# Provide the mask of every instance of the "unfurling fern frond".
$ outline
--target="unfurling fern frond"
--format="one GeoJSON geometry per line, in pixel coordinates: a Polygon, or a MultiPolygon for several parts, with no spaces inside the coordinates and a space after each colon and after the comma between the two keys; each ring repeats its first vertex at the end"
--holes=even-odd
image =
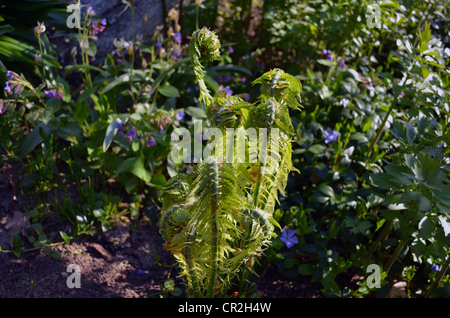
{"type": "Polygon", "coordinates": [[[236,290],[245,295],[248,278],[256,258],[260,257],[275,235],[274,228],[278,225],[272,216],[278,200],[278,194],[284,192],[289,172],[295,170],[292,164],[292,138],[294,134],[288,107],[300,109],[301,84],[299,80],[279,69],[270,70],[252,83],[261,85],[261,95],[256,106],[237,97],[212,97],[206,86],[204,79],[205,73],[202,62],[218,59],[220,51],[220,43],[214,32],[204,29],[194,32],[191,44],[192,65],[200,88],[200,97],[207,108],[210,121],[214,128],[221,136],[214,135],[215,148],[204,148],[210,155],[195,167],[191,175],[176,175],[161,188],[160,197],[164,210],[161,217],[161,234],[166,243],[164,247],[172,252],[181,268],[180,275],[186,278],[188,297],[223,297],[236,290]]]}
{"type": "Polygon", "coordinates": [[[302,107],[300,103],[301,98],[300,95],[302,91],[302,87],[301,83],[299,79],[287,73],[280,69],[276,68],[264,74],[253,82],[253,85],[257,84],[261,84],[261,94],[260,99],[265,99],[268,97],[272,97],[276,100],[284,103],[288,106],[294,109],[298,110],[302,107]]]}
{"type": "Polygon", "coordinates": [[[191,61],[195,75],[197,79],[200,90],[200,99],[204,102],[207,107],[210,107],[213,99],[204,81],[205,73],[202,62],[210,62],[220,58],[220,49],[221,45],[219,40],[215,33],[205,28],[204,28],[193,33],[193,34],[190,46],[191,61]]]}

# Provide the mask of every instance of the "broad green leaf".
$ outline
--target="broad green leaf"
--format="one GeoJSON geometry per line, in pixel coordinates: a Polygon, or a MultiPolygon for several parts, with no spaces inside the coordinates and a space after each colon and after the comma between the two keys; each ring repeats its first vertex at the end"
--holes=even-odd
{"type": "Polygon", "coordinates": [[[20,150],[20,157],[24,157],[29,153],[38,145],[43,142],[43,138],[41,136],[41,131],[45,136],[49,136],[50,135],[50,131],[46,124],[45,123],[41,123],[35,127],[32,132],[28,134],[23,143],[20,150]]]}
{"type": "Polygon", "coordinates": [[[141,155],[140,157],[129,158],[125,160],[118,165],[117,172],[119,173],[126,172],[126,171],[130,172],[147,183],[149,183],[151,179],[151,175],[149,171],[148,171],[145,166],[144,159],[141,155]]]}
{"type": "Polygon", "coordinates": [[[166,84],[159,87],[159,93],[164,96],[167,97],[180,97],[180,94],[177,88],[171,85],[167,84],[166,84]]]}
{"type": "Polygon", "coordinates": [[[115,118],[107,128],[103,144],[103,152],[106,152],[110,145],[114,137],[117,133],[119,129],[118,130],[118,125],[121,125],[125,123],[121,118],[115,118]]]}

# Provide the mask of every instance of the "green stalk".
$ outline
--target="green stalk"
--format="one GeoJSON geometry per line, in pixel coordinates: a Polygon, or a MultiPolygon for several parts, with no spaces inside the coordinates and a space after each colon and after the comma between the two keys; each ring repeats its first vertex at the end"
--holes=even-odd
{"type": "Polygon", "coordinates": [[[379,244],[388,236],[391,230],[394,223],[394,221],[390,220],[392,221],[387,221],[382,231],[376,240],[372,245],[368,253],[368,257],[372,256],[371,255],[379,244]]]}
{"type": "MultiPolygon", "coordinates": [[[[380,138],[386,123],[390,115],[397,103],[399,94],[395,95],[394,99],[391,104],[386,115],[383,120],[379,128],[378,129],[377,134],[373,140],[369,148],[368,153],[368,157],[370,157],[371,156],[375,146],[378,142],[380,138]]],[[[409,74],[407,73],[404,83],[404,86],[409,78],[409,74]]]]}
{"type": "Polygon", "coordinates": [[[432,284],[429,288],[424,296],[426,298],[427,298],[431,297],[434,291],[437,287],[445,274],[447,270],[450,265],[450,254],[446,262],[443,266],[441,270],[439,272],[436,278],[432,284]]]}
{"type": "Polygon", "coordinates": [[[197,219],[195,219],[188,232],[188,237],[186,241],[185,249],[184,250],[184,254],[189,270],[190,279],[192,286],[192,296],[195,298],[200,298],[200,289],[196,271],[194,267],[194,265],[191,258],[191,251],[190,244],[194,241],[197,223],[197,219]]]}
{"type": "Polygon", "coordinates": [[[218,250],[218,222],[217,213],[219,202],[219,176],[217,163],[215,161],[211,163],[211,170],[212,175],[211,186],[212,195],[211,222],[211,232],[212,236],[211,241],[211,248],[210,277],[208,289],[208,297],[213,298],[215,294],[215,284],[217,276],[218,250]]]}
{"type": "Polygon", "coordinates": [[[405,234],[399,243],[393,254],[392,254],[385,267],[385,272],[388,273],[390,269],[402,250],[409,239],[410,236],[408,232],[407,234],[405,234]]]}

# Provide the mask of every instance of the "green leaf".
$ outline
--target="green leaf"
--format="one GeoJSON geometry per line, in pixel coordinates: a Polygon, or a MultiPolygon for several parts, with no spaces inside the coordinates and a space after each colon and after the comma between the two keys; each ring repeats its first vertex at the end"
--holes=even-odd
{"type": "Polygon", "coordinates": [[[419,205],[418,207],[419,211],[427,211],[431,210],[432,206],[431,202],[424,196],[420,196],[419,201],[419,205]]]}
{"type": "Polygon", "coordinates": [[[19,257],[21,255],[22,251],[22,241],[20,237],[19,233],[15,233],[14,238],[13,236],[13,241],[12,241],[14,249],[15,249],[14,254],[15,256],[19,257]]]}
{"type": "Polygon", "coordinates": [[[420,237],[424,239],[428,239],[432,237],[435,230],[436,230],[436,226],[432,220],[425,216],[422,219],[419,223],[418,227],[419,229],[419,233],[420,237]]]}
{"type": "Polygon", "coordinates": [[[320,64],[331,67],[336,65],[336,62],[335,61],[331,61],[326,59],[319,59],[316,61],[320,64]]]}
{"type": "Polygon", "coordinates": [[[37,146],[41,143],[43,142],[43,138],[41,136],[41,131],[45,137],[50,135],[50,131],[46,124],[45,123],[41,123],[35,127],[32,132],[28,134],[23,143],[20,150],[19,156],[23,158],[24,157],[29,153],[37,146]]]}
{"type": "Polygon", "coordinates": [[[230,64],[226,65],[224,65],[212,67],[208,70],[218,72],[222,71],[233,72],[238,72],[246,74],[250,76],[252,76],[253,75],[251,71],[246,68],[230,64]]]}
{"type": "Polygon", "coordinates": [[[160,94],[167,97],[180,97],[180,94],[177,88],[168,84],[164,84],[166,85],[160,86],[159,91],[160,94]]]}
{"type": "Polygon", "coordinates": [[[186,109],[186,113],[190,116],[197,119],[202,119],[207,117],[206,111],[202,108],[190,106],[186,109]]]}
{"type": "Polygon", "coordinates": [[[313,266],[310,264],[302,264],[298,266],[298,270],[299,274],[304,275],[312,275],[313,273],[313,266]]]}
{"type": "Polygon", "coordinates": [[[106,152],[110,145],[115,135],[117,134],[118,130],[118,125],[120,124],[124,124],[125,122],[120,118],[115,118],[108,127],[106,131],[105,137],[103,143],[103,152],[106,152]]]}
{"type": "Polygon", "coordinates": [[[149,171],[145,168],[144,159],[141,155],[140,157],[129,158],[125,160],[118,166],[117,171],[119,173],[126,172],[126,171],[130,172],[147,183],[148,184],[149,183],[151,179],[151,175],[149,171]]]}
{"type": "Polygon", "coordinates": [[[61,237],[66,244],[70,244],[70,239],[69,234],[68,236],[65,232],[61,231],[59,232],[61,237]]]}
{"type": "Polygon", "coordinates": [[[409,123],[408,123],[406,127],[406,132],[408,143],[408,144],[412,145],[417,136],[417,132],[413,125],[409,123]]]}
{"type": "Polygon", "coordinates": [[[333,197],[334,195],[334,191],[332,187],[328,185],[319,185],[317,188],[318,191],[329,197],[333,197]]]}

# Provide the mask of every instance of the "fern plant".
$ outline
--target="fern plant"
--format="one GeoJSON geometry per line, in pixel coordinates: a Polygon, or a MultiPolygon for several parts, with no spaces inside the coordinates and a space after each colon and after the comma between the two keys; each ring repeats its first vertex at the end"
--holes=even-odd
{"type": "Polygon", "coordinates": [[[191,42],[191,61],[200,90],[200,97],[205,105],[211,123],[220,134],[215,134],[215,148],[203,161],[196,166],[191,174],[180,174],[170,179],[160,192],[160,199],[163,205],[160,229],[167,250],[171,251],[179,264],[187,286],[188,297],[224,297],[234,292],[245,296],[248,279],[256,260],[270,243],[275,234],[274,227],[279,226],[272,217],[279,193],[284,191],[289,172],[294,170],[291,159],[292,152],[291,144],[294,133],[289,114],[289,107],[300,111],[301,82],[281,69],[273,69],[254,81],[253,85],[261,85],[261,95],[254,105],[234,96],[212,96],[204,81],[205,72],[202,63],[217,60],[220,55],[220,42],[214,32],[204,28],[194,32],[191,42]]]}

